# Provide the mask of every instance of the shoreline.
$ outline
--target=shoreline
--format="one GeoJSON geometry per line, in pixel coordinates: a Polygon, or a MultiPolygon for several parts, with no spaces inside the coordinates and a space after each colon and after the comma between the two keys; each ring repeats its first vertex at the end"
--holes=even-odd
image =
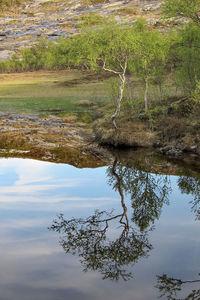
{"type": "Polygon", "coordinates": [[[106,166],[110,165],[116,157],[123,163],[132,167],[136,166],[136,160],[145,168],[143,161],[150,161],[149,170],[154,172],[169,173],[177,174],[177,168],[174,169],[173,165],[190,165],[198,170],[200,169],[200,165],[198,164],[199,154],[195,154],[196,149],[184,152],[169,145],[164,148],[165,152],[162,147],[155,146],[149,147],[128,147],[124,148],[104,147],[95,142],[95,138],[90,127],[82,122],[76,122],[74,119],[65,117],[66,118],[50,115],[47,117],[42,117],[36,114],[10,113],[2,113],[0,116],[0,157],[10,157],[29,158],[58,163],[67,163],[79,168],[87,167],[92,168],[106,166]],[[153,156],[157,157],[154,162],[153,156]],[[161,160],[157,165],[157,161],[161,160]]]}

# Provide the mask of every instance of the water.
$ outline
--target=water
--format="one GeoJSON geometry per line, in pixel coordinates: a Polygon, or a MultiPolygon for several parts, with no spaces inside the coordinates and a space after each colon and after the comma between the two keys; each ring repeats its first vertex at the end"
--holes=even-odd
{"type": "Polygon", "coordinates": [[[136,169],[121,165],[116,158],[112,166],[93,169],[77,169],[68,165],[20,159],[0,159],[0,296],[0,300],[62,300],[66,299],[87,300],[99,299],[150,300],[156,299],[164,292],[163,299],[184,299],[192,293],[191,299],[200,299],[200,284],[199,280],[200,264],[199,258],[200,248],[200,213],[199,209],[200,197],[200,180],[197,173],[188,172],[180,176],[170,175],[155,175],[148,171],[144,171],[140,168],[136,169]]]}

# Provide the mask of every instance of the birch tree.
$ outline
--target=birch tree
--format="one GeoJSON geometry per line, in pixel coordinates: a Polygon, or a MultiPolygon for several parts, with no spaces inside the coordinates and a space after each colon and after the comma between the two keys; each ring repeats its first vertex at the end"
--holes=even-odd
{"type": "Polygon", "coordinates": [[[144,100],[145,112],[147,112],[149,107],[148,98],[149,84],[151,79],[155,77],[160,76],[164,73],[164,69],[166,61],[168,45],[167,41],[163,35],[158,32],[154,30],[149,31],[145,25],[140,34],[140,37],[137,48],[135,52],[135,57],[134,62],[131,67],[132,72],[136,74],[140,78],[142,79],[145,85],[144,100]]]}
{"type": "Polygon", "coordinates": [[[133,25],[121,25],[114,23],[108,24],[103,27],[86,31],[83,33],[74,37],[71,49],[70,60],[72,64],[93,70],[97,70],[101,69],[114,75],[118,76],[120,81],[118,99],[117,97],[115,111],[111,117],[113,127],[117,130],[116,119],[120,114],[121,102],[122,102],[125,85],[128,72],[133,61],[134,54],[138,46],[139,38],[139,23],[137,22],[133,25]]]}

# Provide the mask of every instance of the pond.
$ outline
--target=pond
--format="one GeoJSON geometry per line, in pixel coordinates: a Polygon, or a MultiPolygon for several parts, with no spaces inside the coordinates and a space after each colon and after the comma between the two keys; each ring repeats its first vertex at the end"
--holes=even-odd
{"type": "Polygon", "coordinates": [[[1,159],[0,164],[0,276],[1,300],[62,300],[66,299],[83,300],[104,299],[145,300],[158,299],[162,294],[164,299],[200,299],[200,234],[200,171],[177,167],[168,163],[159,170],[148,160],[144,162],[145,168],[140,165],[134,167],[121,162],[115,157],[112,165],[106,167],[77,169],[73,166],[25,159],[1,159]]]}

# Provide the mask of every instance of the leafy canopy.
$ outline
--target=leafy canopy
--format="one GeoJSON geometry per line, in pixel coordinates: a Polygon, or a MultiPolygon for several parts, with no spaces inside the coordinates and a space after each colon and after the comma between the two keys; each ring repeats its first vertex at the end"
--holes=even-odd
{"type": "Polygon", "coordinates": [[[175,50],[174,51],[174,55],[177,61],[176,66],[175,76],[178,84],[183,86],[186,90],[190,91],[195,89],[200,78],[200,47],[199,49],[200,41],[200,29],[198,25],[193,24],[189,24],[178,32],[177,38],[173,46],[175,50]]]}
{"type": "Polygon", "coordinates": [[[140,26],[139,22],[131,26],[127,25],[122,25],[112,22],[114,23],[107,24],[100,29],[98,28],[95,30],[87,30],[83,33],[73,37],[73,41],[71,47],[69,60],[76,66],[80,66],[80,65],[96,70],[101,67],[105,64],[106,68],[112,69],[116,71],[120,72],[126,60],[130,66],[133,55],[136,50],[139,40],[140,26]]]}
{"type": "Polygon", "coordinates": [[[148,77],[155,76],[159,73],[160,75],[161,67],[163,70],[166,60],[166,55],[167,57],[169,43],[167,43],[167,39],[160,33],[158,31],[154,30],[149,31],[148,28],[144,28],[144,29],[140,34],[138,45],[134,57],[134,62],[131,67],[133,72],[141,78],[146,80],[148,77]]]}

